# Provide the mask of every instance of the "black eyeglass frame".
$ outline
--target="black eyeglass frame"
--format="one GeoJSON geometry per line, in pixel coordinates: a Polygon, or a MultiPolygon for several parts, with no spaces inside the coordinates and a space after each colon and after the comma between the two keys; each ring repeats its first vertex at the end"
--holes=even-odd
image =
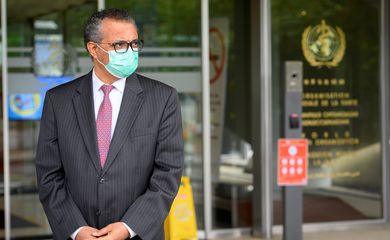
{"type": "Polygon", "coordinates": [[[133,52],[140,52],[142,49],[144,45],[144,41],[140,39],[134,39],[136,40],[129,41],[125,41],[123,40],[110,43],[101,42],[98,44],[105,44],[109,45],[114,48],[115,52],[120,53],[126,53],[130,47],[133,52]],[[124,47],[120,45],[122,44],[126,44],[126,46],[124,47]],[[137,44],[137,47],[133,47],[134,44],[137,44]]]}

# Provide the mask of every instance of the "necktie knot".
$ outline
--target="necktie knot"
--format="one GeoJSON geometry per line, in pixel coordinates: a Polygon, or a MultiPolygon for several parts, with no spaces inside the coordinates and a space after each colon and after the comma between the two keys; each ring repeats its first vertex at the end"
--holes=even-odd
{"type": "Polygon", "coordinates": [[[103,90],[104,95],[108,95],[114,87],[111,85],[105,85],[101,86],[102,92],[103,90]]]}

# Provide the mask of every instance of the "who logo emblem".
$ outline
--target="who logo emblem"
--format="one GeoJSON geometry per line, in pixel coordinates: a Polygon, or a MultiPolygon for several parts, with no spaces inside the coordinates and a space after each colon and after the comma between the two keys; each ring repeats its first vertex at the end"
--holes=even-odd
{"type": "Polygon", "coordinates": [[[325,20],[322,20],[321,23],[313,27],[310,26],[305,29],[302,35],[302,40],[301,42],[303,54],[305,58],[311,66],[321,68],[322,66],[333,67],[337,67],[341,60],[343,59],[346,47],[345,35],[341,28],[338,27],[334,28],[328,25],[325,20]]]}

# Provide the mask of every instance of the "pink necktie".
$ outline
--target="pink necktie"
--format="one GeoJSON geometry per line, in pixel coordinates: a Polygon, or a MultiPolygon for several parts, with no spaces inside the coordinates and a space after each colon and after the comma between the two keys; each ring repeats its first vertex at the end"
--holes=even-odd
{"type": "Polygon", "coordinates": [[[99,108],[98,114],[96,122],[97,133],[99,152],[100,158],[100,162],[103,169],[107,156],[110,144],[111,136],[112,114],[112,106],[109,97],[109,93],[114,87],[110,85],[103,85],[101,88],[104,94],[104,98],[99,108]]]}

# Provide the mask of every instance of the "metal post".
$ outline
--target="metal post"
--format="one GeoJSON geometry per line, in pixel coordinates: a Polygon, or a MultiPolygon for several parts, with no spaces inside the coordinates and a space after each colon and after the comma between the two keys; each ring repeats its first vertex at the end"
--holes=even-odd
{"type": "Polygon", "coordinates": [[[380,48],[381,60],[380,71],[381,107],[381,115],[382,139],[382,162],[383,166],[382,170],[383,178],[383,205],[384,219],[388,222],[390,222],[390,205],[389,201],[390,197],[390,165],[389,161],[390,153],[390,128],[389,126],[390,112],[389,108],[390,104],[390,98],[388,93],[390,89],[389,80],[390,75],[390,71],[388,67],[390,63],[389,55],[390,51],[389,43],[390,37],[389,29],[390,23],[390,5],[389,1],[381,0],[381,44],[380,48]]]}
{"type": "Polygon", "coordinates": [[[2,46],[1,44],[2,52],[2,85],[3,107],[3,153],[4,163],[3,161],[4,169],[4,205],[5,239],[7,240],[11,239],[11,231],[10,212],[11,208],[10,203],[10,165],[9,142],[9,131],[8,108],[8,70],[7,47],[7,0],[1,0],[1,32],[2,40],[1,38],[2,46]]]}
{"type": "Polygon", "coordinates": [[[262,209],[262,204],[265,197],[262,196],[262,186],[263,178],[261,170],[262,165],[261,163],[262,159],[261,140],[262,130],[260,124],[262,120],[261,105],[261,89],[260,58],[261,54],[260,39],[260,14],[260,2],[257,0],[251,0],[251,47],[250,45],[251,53],[251,106],[252,104],[251,113],[251,125],[252,133],[251,140],[254,153],[253,158],[253,184],[252,207],[252,218],[253,222],[252,227],[254,237],[262,237],[262,218],[263,214],[262,209]]]}
{"type": "MultiPolygon", "coordinates": [[[[301,105],[302,91],[302,62],[292,61],[285,62],[285,82],[286,86],[285,99],[285,124],[284,126],[285,138],[301,138],[302,127],[301,120],[302,109],[301,105]],[[294,117],[294,121],[298,119],[298,125],[293,126],[292,122],[294,117]]],[[[282,188],[283,194],[284,218],[283,240],[302,240],[303,238],[302,234],[303,212],[303,187],[299,186],[288,186],[282,188]]]]}
{"type": "Polygon", "coordinates": [[[212,206],[211,202],[212,196],[212,191],[211,187],[212,183],[211,176],[211,148],[210,144],[211,140],[210,125],[210,88],[209,81],[210,77],[209,62],[209,0],[201,0],[201,48],[202,70],[202,93],[203,133],[203,165],[204,209],[204,222],[205,238],[207,239],[211,233],[212,223],[212,206]]]}
{"type": "Polygon", "coordinates": [[[273,144],[272,127],[272,60],[271,21],[271,7],[270,0],[260,0],[260,40],[261,56],[260,60],[261,88],[261,132],[262,130],[261,139],[261,169],[262,183],[261,187],[262,197],[262,236],[268,239],[272,237],[273,190],[272,165],[273,158],[272,157],[272,148],[273,144]]]}
{"type": "Polygon", "coordinates": [[[98,10],[102,10],[105,9],[105,0],[98,0],[97,6],[98,10]]]}

